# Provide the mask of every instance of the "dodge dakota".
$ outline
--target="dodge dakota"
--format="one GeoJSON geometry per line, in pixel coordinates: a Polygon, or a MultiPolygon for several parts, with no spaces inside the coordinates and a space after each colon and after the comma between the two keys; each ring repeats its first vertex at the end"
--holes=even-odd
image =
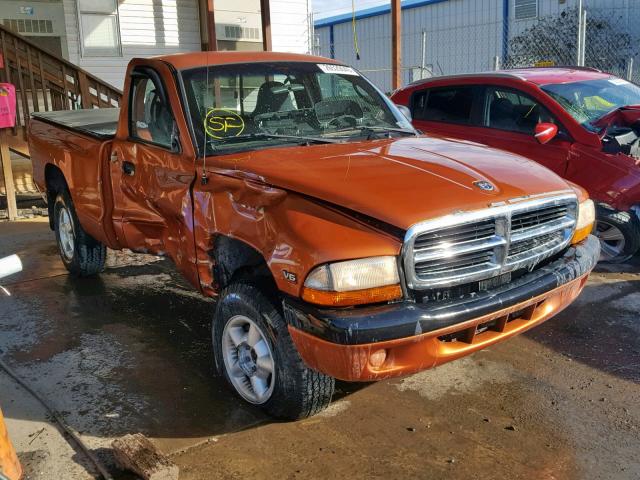
{"type": "Polygon", "coordinates": [[[513,336],[543,322],[567,306],[579,294],[599,256],[599,243],[592,233],[595,207],[585,192],[536,163],[519,156],[469,142],[420,135],[392,102],[352,67],[321,57],[275,53],[210,52],[174,55],[130,61],[121,108],[34,113],[29,138],[36,182],[47,194],[50,219],[64,264],[73,275],[88,276],[103,271],[107,247],[168,256],[188,281],[204,295],[218,297],[211,326],[216,367],[241,398],[280,418],[295,419],[313,415],[329,404],[336,380],[369,381],[414,373],[453,360],[513,336]]]}

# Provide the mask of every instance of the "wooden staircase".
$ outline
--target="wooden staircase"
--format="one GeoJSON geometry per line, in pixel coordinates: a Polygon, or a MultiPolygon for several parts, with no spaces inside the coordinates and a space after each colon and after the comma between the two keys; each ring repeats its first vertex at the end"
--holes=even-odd
{"type": "Polygon", "coordinates": [[[20,35],[0,25],[0,51],[3,59],[4,67],[0,69],[0,82],[12,83],[16,89],[17,110],[16,115],[16,126],[11,129],[0,129],[0,156],[6,194],[9,219],[15,219],[18,215],[15,196],[16,194],[12,170],[11,151],[29,158],[28,141],[28,125],[31,112],[58,110],[71,110],[85,108],[100,108],[119,107],[123,92],[67,61],[44,50],[20,35]]]}

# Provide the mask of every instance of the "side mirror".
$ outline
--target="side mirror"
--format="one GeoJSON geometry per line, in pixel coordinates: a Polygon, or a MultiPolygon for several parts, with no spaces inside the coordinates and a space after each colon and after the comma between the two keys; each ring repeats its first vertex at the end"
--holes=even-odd
{"type": "Polygon", "coordinates": [[[396,104],[395,105],[400,111],[407,119],[410,123],[412,120],[412,115],[410,109],[404,105],[396,104]]]}
{"type": "Polygon", "coordinates": [[[541,144],[546,144],[556,137],[558,133],[558,128],[556,124],[550,123],[538,123],[535,128],[535,133],[534,135],[537,141],[541,144]]]}

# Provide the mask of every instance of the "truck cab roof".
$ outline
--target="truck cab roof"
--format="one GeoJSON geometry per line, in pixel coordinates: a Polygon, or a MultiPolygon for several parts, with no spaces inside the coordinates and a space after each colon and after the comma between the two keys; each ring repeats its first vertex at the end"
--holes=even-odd
{"type": "Polygon", "coordinates": [[[266,62],[303,62],[320,63],[324,64],[328,63],[337,64],[342,63],[333,59],[317,56],[301,54],[274,52],[265,52],[218,51],[214,52],[195,52],[183,53],[152,57],[153,58],[170,64],[178,70],[182,70],[210,65],[240,64],[266,62]]]}

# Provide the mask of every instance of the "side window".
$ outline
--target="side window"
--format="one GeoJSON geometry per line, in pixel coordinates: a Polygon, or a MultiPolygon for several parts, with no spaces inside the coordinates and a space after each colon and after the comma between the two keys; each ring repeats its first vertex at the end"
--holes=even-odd
{"type": "Polygon", "coordinates": [[[413,119],[420,120],[424,120],[424,116],[426,104],[426,101],[428,97],[428,91],[420,91],[413,94],[411,98],[411,111],[413,119]]]}
{"type": "Polygon", "coordinates": [[[558,123],[550,112],[543,106],[529,96],[517,91],[506,89],[487,89],[485,124],[487,127],[533,135],[535,127],[538,123],[544,122],[553,123],[558,123]]]}
{"type": "Polygon", "coordinates": [[[137,73],[133,83],[131,93],[130,116],[130,133],[131,137],[156,144],[163,147],[172,148],[172,136],[175,128],[174,119],[169,106],[160,93],[162,89],[155,83],[159,80],[137,73]]]}
{"type": "Polygon", "coordinates": [[[424,98],[416,97],[414,103],[415,118],[427,121],[441,122],[461,124],[472,124],[472,116],[475,88],[468,86],[459,86],[461,87],[441,88],[430,89],[424,92],[424,98]]]}

